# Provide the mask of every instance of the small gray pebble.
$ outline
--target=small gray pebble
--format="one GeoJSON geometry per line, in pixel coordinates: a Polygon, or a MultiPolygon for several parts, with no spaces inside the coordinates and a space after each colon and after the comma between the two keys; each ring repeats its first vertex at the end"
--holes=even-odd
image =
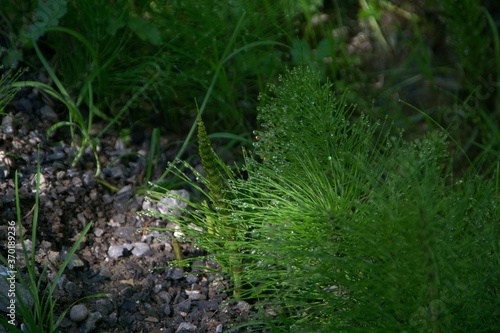
{"type": "Polygon", "coordinates": [[[191,307],[191,300],[189,299],[178,304],[174,305],[174,309],[177,313],[181,312],[188,313],[191,307]]]}
{"type": "MultiPolygon", "coordinates": [[[[133,200],[131,200],[133,194],[131,190],[129,191],[123,191],[123,189],[122,188],[113,198],[113,208],[114,210],[123,212],[128,210],[133,200]]],[[[129,186],[124,187],[128,189],[129,186]]]]}
{"type": "Polygon", "coordinates": [[[124,177],[124,173],[122,167],[118,166],[115,167],[107,168],[106,167],[103,171],[104,173],[108,175],[112,178],[118,179],[124,177]]]}
{"type": "Polygon", "coordinates": [[[198,261],[194,261],[191,266],[192,267],[191,270],[193,272],[203,272],[205,267],[205,261],[201,260],[196,260],[198,261]]]}
{"type": "Polygon", "coordinates": [[[64,152],[57,152],[50,154],[45,157],[45,162],[50,162],[64,159],[66,157],[64,152]]]}
{"type": "Polygon", "coordinates": [[[13,124],[13,120],[11,116],[9,115],[7,115],[3,117],[2,122],[2,126],[1,124],[2,129],[5,134],[12,134],[14,131],[14,129],[12,125],[13,124]]]}
{"type": "Polygon", "coordinates": [[[79,176],[80,173],[81,172],[73,168],[71,168],[67,170],[67,175],[70,179],[71,178],[79,176]]]}
{"type": "Polygon", "coordinates": [[[147,211],[151,209],[153,209],[154,204],[150,201],[148,200],[144,200],[142,204],[142,210],[147,211]]]}
{"type": "Polygon", "coordinates": [[[68,263],[67,268],[71,270],[75,268],[84,267],[85,265],[83,261],[77,256],[79,255],[74,254],[71,258],[69,262],[68,263]]]}
{"type": "Polygon", "coordinates": [[[137,242],[133,244],[134,248],[132,249],[132,253],[134,256],[141,257],[145,256],[150,250],[150,248],[148,244],[140,242],[137,242]]]}
{"type": "Polygon", "coordinates": [[[131,325],[134,320],[135,320],[134,317],[127,313],[128,314],[121,314],[118,319],[118,323],[123,326],[127,326],[131,325]]]}
{"type": "Polygon", "coordinates": [[[175,269],[168,269],[167,272],[167,278],[169,278],[173,280],[179,280],[183,278],[183,274],[184,274],[183,270],[178,268],[173,268],[175,269]]]}
{"type": "MultiPolygon", "coordinates": [[[[112,220],[114,223],[123,224],[126,222],[126,218],[124,214],[118,213],[120,214],[115,214],[112,218],[112,220]]],[[[132,228],[130,227],[123,227],[126,228],[132,228]]],[[[133,239],[127,239],[131,241],[133,239]]],[[[134,232],[135,234],[135,230],[134,228],[134,232]]]]}
{"type": "Polygon", "coordinates": [[[112,259],[116,259],[122,256],[123,256],[123,254],[124,246],[120,245],[110,245],[109,249],[108,250],[108,256],[112,259]]]}
{"type": "Polygon", "coordinates": [[[96,300],[95,305],[95,309],[99,312],[105,316],[106,316],[112,312],[113,310],[113,303],[107,298],[102,298],[104,299],[100,299],[96,300]]]}
{"type": "MultiPolygon", "coordinates": [[[[68,268],[71,269],[85,266],[85,263],[76,254],[73,254],[69,260],[68,264],[68,268]]],[[[59,253],[59,257],[62,261],[66,260],[67,257],[69,253],[69,249],[65,246],[64,245],[59,253]]]]}
{"type": "MultiPolygon", "coordinates": [[[[136,234],[137,228],[133,227],[119,227],[114,231],[114,235],[123,239],[131,242],[135,240],[135,236],[136,234]]],[[[123,224],[125,221],[125,216],[120,214],[113,217],[113,221],[117,223],[123,224]]]]}
{"type": "Polygon", "coordinates": [[[196,301],[196,305],[199,309],[207,311],[215,311],[218,309],[219,305],[219,303],[215,300],[211,300],[207,301],[205,300],[201,300],[197,302],[196,301]]]}
{"type": "Polygon", "coordinates": [[[43,118],[44,119],[54,123],[58,121],[58,116],[52,108],[48,105],[45,105],[40,108],[40,112],[43,118]]]}
{"type": "Polygon", "coordinates": [[[97,237],[101,237],[103,235],[104,231],[103,229],[99,228],[95,228],[94,231],[93,230],[95,236],[97,237]]]}
{"type": "Polygon", "coordinates": [[[163,288],[161,284],[156,284],[153,288],[153,292],[156,294],[158,294],[162,289],[163,288]]]}
{"type": "Polygon", "coordinates": [[[77,304],[72,307],[70,311],[70,319],[74,322],[80,322],[86,319],[88,315],[88,310],[86,306],[82,304],[77,304]]]}
{"type": "Polygon", "coordinates": [[[89,333],[95,330],[97,322],[102,319],[102,316],[100,312],[97,311],[90,314],[90,315],[83,325],[80,330],[80,333],[89,333]]]}
{"type": "Polygon", "coordinates": [[[158,298],[168,304],[172,301],[171,300],[172,296],[166,291],[160,291],[157,295],[158,298]]]}
{"type": "Polygon", "coordinates": [[[187,290],[185,291],[188,296],[190,300],[206,300],[206,295],[202,293],[198,290],[193,290],[191,291],[187,290]]]}
{"type": "Polygon", "coordinates": [[[73,298],[78,298],[81,296],[82,292],[81,288],[73,282],[72,281],[68,281],[65,287],[65,290],[69,293],[70,293],[73,298]]]}
{"type": "Polygon", "coordinates": [[[99,273],[102,277],[106,279],[110,279],[112,277],[112,273],[109,267],[103,267],[100,271],[99,273]]]}
{"type": "Polygon", "coordinates": [[[81,187],[83,183],[82,179],[78,177],[73,177],[71,181],[73,185],[73,186],[77,187],[81,187]]]}
{"type": "Polygon", "coordinates": [[[192,284],[197,283],[199,281],[198,277],[192,274],[188,274],[186,278],[187,283],[192,284]]]}
{"type": "Polygon", "coordinates": [[[10,203],[15,201],[15,195],[13,191],[11,191],[7,190],[7,193],[6,193],[2,196],[1,201],[4,203],[10,203]]]}
{"type": "Polygon", "coordinates": [[[84,214],[82,213],[78,213],[77,216],[78,221],[83,225],[81,226],[85,226],[87,223],[87,219],[86,219],[84,214]]]}
{"type": "Polygon", "coordinates": [[[172,310],[171,306],[168,304],[163,304],[161,307],[162,312],[167,316],[169,316],[171,314],[172,310]]]}
{"type": "Polygon", "coordinates": [[[235,304],[235,308],[241,312],[242,313],[248,313],[250,309],[250,304],[244,301],[238,301],[236,305],[235,304]]]}
{"type": "Polygon", "coordinates": [[[66,192],[68,188],[66,186],[58,185],[55,187],[56,193],[60,194],[66,192]]]}
{"type": "Polygon", "coordinates": [[[108,318],[107,322],[108,326],[113,327],[117,324],[118,320],[118,317],[116,312],[113,312],[108,318]]]}
{"type": "Polygon", "coordinates": [[[137,312],[137,307],[135,302],[129,299],[125,299],[122,304],[121,309],[126,312],[133,313],[137,312]]]}
{"type": "Polygon", "coordinates": [[[112,202],[113,201],[113,197],[108,194],[104,194],[102,197],[102,199],[104,204],[108,204],[112,202]]]}
{"type": "MultiPolygon", "coordinates": [[[[149,288],[153,288],[155,285],[156,280],[153,274],[151,273],[150,273],[146,276],[145,281],[145,286],[147,286],[149,288]]],[[[157,293],[156,291],[155,294],[157,293]]]]}
{"type": "Polygon", "coordinates": [[[87,187],[92,188],[94,187],[96,183],[94,175],[92,170],[88,170],[90,171],[86,171],[83,176],[83,184],[87,187]]]}
{"type": "Polygon", "coordinates": [[[189,201],[189,197],[190,197],[189,193],[185,190],[171,190],[166,196],[161,198],[157,204],[157,208],[161,214],[179,214],[182,209],[186,209],[187,205],[186,201],[189,201]],[[178,198],[183,198],[179,201],[178,198]]]}
{"type": "Polygon", "coordinates": [[[193,324],[186,322],[182,322],[178,327],[175,333],[183,333],[196,332],[197,328],[197,326],[193,324]]]}
{"type": "Polygon", "coordinates": [[[131,185],[127,185],[123,187],[122,187],[115,196],[115,198],[120,196],[123,195],[127,197],[131,197],[133,194],[133,190],[131,185]]]}

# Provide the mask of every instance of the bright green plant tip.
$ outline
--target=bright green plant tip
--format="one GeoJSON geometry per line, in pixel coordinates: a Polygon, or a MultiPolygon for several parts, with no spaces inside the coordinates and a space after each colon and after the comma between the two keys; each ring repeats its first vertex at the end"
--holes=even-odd
{"type": "Polygon", "coordinates": [[[199,153],[206,176],[209,192],[215,206],[222,206],[223,192],[225,185],[225,181],[219,169],[220,165],[219,159],[214,152],[207,134],[205,126],[201,118],[198,122],[198,133],[199,153]]]}

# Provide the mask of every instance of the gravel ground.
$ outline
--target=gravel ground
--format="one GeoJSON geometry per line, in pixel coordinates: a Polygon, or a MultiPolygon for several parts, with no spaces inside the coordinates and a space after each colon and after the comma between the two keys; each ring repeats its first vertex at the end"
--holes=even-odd
{"type": "MultiPolygon", "coordinates": [[[[144,176],[149,137],[147,129],[134,133],[138,140],[125,143],[112,133],[102,138],[98,148],[103,180],[119,188],[115,193],[95,180],[96,165],[92,152],[86,152],[76,167],[70,167],[76,152],[66,131],[59,130],[49,138],[46,134],[48,128],[59,120],[66,120],[66,111],[53,103],[34,88],[24,88],[6,109],[0,128],[0,252],[6,255],[8,221],[16,220],[14,178],[14,171],[18,172],[21,209],[24,238],[31,238],[37,164],[39,158],[41,170],[41,184],[37,244],[25,243],[33,249],[38,266],[48,265],[48,279],[53,279],[58,266],[87,223],[95,222],[77,251],[76,256],[59,281],[54,296],[57,303],[55,312],[58,316],[65,309],[71,308],[61,324],[61,332],[229,332],[230,323],[247,321],[252,310],[248,303],[231,301],[226,293],[228,281],[222,275],[203,268],[216,268],[215,264],[197,259],[191,267],[176,268],[173,263],[172,233],[155,231],[144,234],[137,229],[144,227],[149,218],[140,214],[144,204],[144,198],[134,193],[144,176]],[[96,293],[107,293],[110,297],[88,299],[72,304],[81,298],[96,293]]],[[[165,163],[175,155],[179,145],[171,144],[171,151],[164,151],[156,170],[157,175],[164,171],[165,163]]],[[[185,257],[194,257],[200,253],[190,244],[181,244],[185,257]]],[[[166,226],[169,221],[153,220],[150,226],[166,226]]],[[[164,147],[173,140],[163,138],[164,147]]],[[[22,269],[22,261],[18,253],[18,262],[22,269]]]]}

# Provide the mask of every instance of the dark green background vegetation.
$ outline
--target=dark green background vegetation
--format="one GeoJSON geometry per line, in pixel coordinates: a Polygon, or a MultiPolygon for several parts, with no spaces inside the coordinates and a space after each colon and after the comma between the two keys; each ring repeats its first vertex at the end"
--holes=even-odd
{"type": "MultiPolygon", "coordinates": [[[[3,69],[12,67],[29,69],[32,78],[43,68],[31,45],[35,41],[72,98],[82,97],[83,117],[90,112],[109,123],[125,104],[128,110],[112,122],[118,130],[136,126],[159,127],[164,135],[175,133],[183,138],[195,117],[195,99],[199,103],[209,93],[205,116],[209,132],[229,132],[247,140],[257,125],[255,119],[258,94],[288,66],[304,64],[316,66],[335,83],[334,88],[337,92],[349,91],[348,101],[357,105],[357,113],[362,112],[377,120],[386,116],[413,137],[441,125],[465,151],[481,169],[489,173],[499,151],[498,143],[499,95],[497,87],[500,46],[498,37],[499,7],[494,1],[340,1],[204,1],[23,1],[4,0],[1,11],[3,69]],[[366,51],[357,52],[352,50],[362,46],[363,34],[370,42],[366,51]],[[126,104],[138,89],[146,89],[130,105],[126,104]],[[223,61],[213,89],[209,91],[211,81],[223,61]],[[92,102],[88,96],[89,85],[92,89],[92,102]]],[[[460,167],[469,167],[464,160],[460,167]]]]}

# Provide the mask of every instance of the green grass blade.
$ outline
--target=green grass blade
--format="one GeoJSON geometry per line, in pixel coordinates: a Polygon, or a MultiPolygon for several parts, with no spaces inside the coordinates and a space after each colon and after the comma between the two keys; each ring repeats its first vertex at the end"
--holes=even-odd
{"type": "MultiPolygon", "coordinates": [[[[73,102],[61,81],[58,78],[55,73],[50,66],[39,48],[36,42],[32,42],[36,53],[39,59],[51,78],[52,79],[59,90],[60,93],[66,102],[65,104],[71,105],[72,107],[70,111],[77,111],[78,109],[75,103],[73,102]]],[[[80,115],[79,119],[83,119],[83,118],[80,113],[80,115]]]]}
{"type": "Polygon", "coordinates": [[[158,128],[154,128],[152,132],[150,149],[146,160],[146,168],[145,179],[144,183],[148,183],[151,179],[153,167],[154,165],[155,157],[157,154],[159,149],[160,139],[160,132],[158,128]]]}
{"type": "Polygon", "coordinates": [[[94,67],[99,65],[98,56],[96,51],[88,40],[87,38],[86,38],[81,34],[71,29],[65,27],[53,26],[55,27],[50,27],[43,29],[46,31],[50,31],[61,32],[66,33],[80,41],[87,49],[90,53],[94,63],[94,67]]]}
{"type": "Polygon", "coordinates": [[[72,247],[71,248],[66,257],[66,258],[59,268],[55,278],[54,277],[54,282],[49,288],[49,295],[51,296],[54,290],[57,286],[57,281],[59,280],[68,264],[74,255],[76,251],[84,239],[86,235],[92,226],[94,222],[89,222],[85,227],[83,231],[82,231],[72,247]]]}
{"type": "Polygon", "coordinates": [[[210,139],[224,139],[231,140],[234,142],[240,142],[244,144],[251,144],[253,141],[241,135],[237,135],[232,133],[224,132],[215,132],[217,133],[212,133],[208,135],[209,140],[210,139]]]}

